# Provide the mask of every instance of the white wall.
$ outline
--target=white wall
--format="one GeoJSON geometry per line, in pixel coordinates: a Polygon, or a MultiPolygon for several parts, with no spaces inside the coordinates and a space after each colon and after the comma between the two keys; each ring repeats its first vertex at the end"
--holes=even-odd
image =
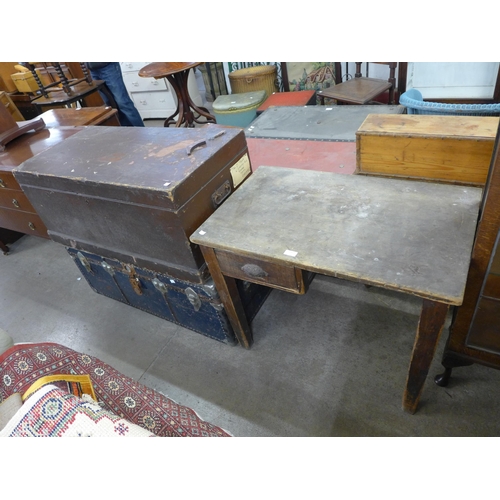
{"type": "Polygon", "coordinates": [[[421,91],[424,99],[441,98],[462,98],[466,99],[483,98],[487,99],[492,97],[499,67],[499,62],[408,62],[407,89],[415,88],[421,91]]]}

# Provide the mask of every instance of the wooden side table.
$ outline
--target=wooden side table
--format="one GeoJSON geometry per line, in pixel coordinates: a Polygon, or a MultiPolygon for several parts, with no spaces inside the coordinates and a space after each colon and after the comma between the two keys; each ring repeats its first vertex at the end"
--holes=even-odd
{"type": "Polygon", "coordinates": [[[422,298],[422,307],[403,397],[403,408],[410,413],[415,412],[450,306],[462,305],[482,191],[478,188],[394,179],[354,176],[279,167],[260,166],[202,225],[189,239],[200,246],[239,343],[248,349],[252,343],[252,331],[245,317],[235,279],[241,279],[301,295],[307,290],[304,272],[317,273],[411,294],[422,298]]]}
{"type": "Polygon", "coordinates": [[[149,64],[139,71],[139,76],[158,79],[162,78],[166,78],[172,86],[176,94],[178,102],[175,113],[167,118],[164,123],[165,128],[175,123],[175,127],[180,127],[184,124],[185,127],[194,127],[194,123],[202,124],[211,123],[216,123],[215,117],[209,113],[206,108],[197,106],[190,97],[188,89],[188,78],[190,70],[202,64],[201,62],[158,62],[149,64]],[[206,119],[202,121],[198,121],[202,117],[206,119]],[[178,116],[177,120],[173,117],[178,116]]]}

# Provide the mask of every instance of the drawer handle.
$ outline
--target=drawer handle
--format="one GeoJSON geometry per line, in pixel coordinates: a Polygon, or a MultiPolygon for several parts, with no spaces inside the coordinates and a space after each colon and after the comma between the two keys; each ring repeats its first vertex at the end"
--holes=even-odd
{"type": "Polygon", "coordinates": [[[29,222],[28,225],[30,229],[34,231],[36,230],[35,225],[31,222],[29,222]]]}
{"type": "Polygon", "coordinates": [[[12,202],[15,207],[17,208],[21,207],[19,205],[19,202],[15,199],[13,199],[12,202]]]}
{"type": "Polygon", "coordinates": [[[0,188],[6,188],[6,187],[2,179],[0,179],[0,188]]]}
{"type": "Polygon", "coordinates": [[[257,265],[253,264],[246,264],[241,267],[241,269],[247,276],[256,278],[260,278],[267,277],[268,273],[263,270],[262,268],[257,265]]]}

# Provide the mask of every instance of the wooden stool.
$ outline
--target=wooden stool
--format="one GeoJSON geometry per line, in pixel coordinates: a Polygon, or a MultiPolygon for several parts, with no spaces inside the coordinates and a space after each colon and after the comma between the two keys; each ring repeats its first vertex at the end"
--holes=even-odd
{"type": "Polygon", "coordinates": [[[139,76],[158,79],[162,78],[166,78],[173,88],[176,94],[178,102],[175,113],[165,120],[164,126],[167,127],[174,123],[177,128],[183,125],[186,127],[195,127],[194,123],[204,124],[209,123],[216,123],[215,117],[209,113],[207,109],[203,107],[198,107],[192,100],[189,94],[188,87],[188,81],[189,71],[193,68],[204,63],[198,62],[159,62],[157,63],[152,63],[142,68],[139,72],[139,76]],[[201,116],[205,117],[206,121],[198,121],[201,116]],[[178,115],[177,121],[173,118],[178,115]]]}

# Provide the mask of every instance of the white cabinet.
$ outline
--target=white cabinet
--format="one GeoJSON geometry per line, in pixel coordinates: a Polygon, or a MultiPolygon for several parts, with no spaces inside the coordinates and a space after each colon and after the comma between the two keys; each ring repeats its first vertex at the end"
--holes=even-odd
{"type": "MultiPolygon", "coordinates": [[[[126,88],[140,114],[143,119],[165,119],[175,113],[177,104],[177,98],[173,89],[166,79],[143,78],[139,76],[138,71],[150,62],[121,62],[120,64],[126,88]]],[[[188,88],[191,98],[196,105],[202,106],[203,102],[197,84],[196,77],[191,69],[188,80],[188,88]]]]}

